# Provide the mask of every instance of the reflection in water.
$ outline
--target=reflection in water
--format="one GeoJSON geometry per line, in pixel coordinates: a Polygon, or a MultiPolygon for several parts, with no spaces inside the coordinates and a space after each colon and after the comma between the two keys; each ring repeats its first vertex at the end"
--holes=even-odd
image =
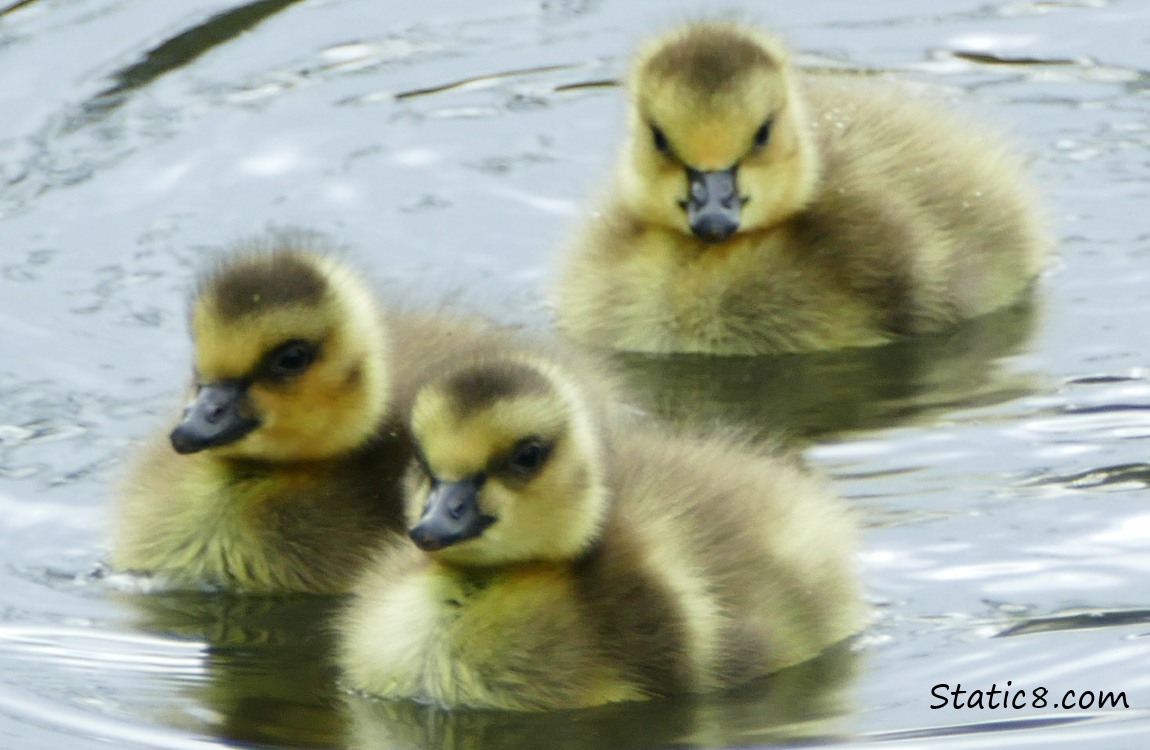
{"type": "Polygon", "coordinates": [[[401,100],[455,90],[477,84],[491,82],[506,78],[575,69],[584,66],[571,64],[542,66],[505,71],[498,73],[469,77],[451,82],[399,92],[394,95],[395,100],[401,100]]]}
{"type": "Polygon", "coordinates": [[[556,85],[553,89],[555,93],[605,88],[614,88],[622,85],[618,79],[596,79],[556,85]]]}
{"type": "Polygon", "coordinates": [[[115,83],[100,93],[84,106],[84,117],[79,118],[78,126],[103,116],[123,103],[129,92],[146,86],[161,76],[187,65],[202,55],[247,31],[274,14],[301,1],[297,0],[258,0],[214,15],[203,22],[174,36],[149,50],[141,61],[120,70],[114,74],[115,83]]]}
{"type": "Polygon", "coordinates": [[[617,360],[639,406],[667,419],[741,424],[763,437],[782,434],[804,439],[849,431],[901,425],[938,411],[1004,402],[1031,393],[1036,387],[1032,376],[1003,372],[996,360],[1018,353],[1032,336],[1036,321],[1036,305],[1033,300],[976,320],[948,334],[916,338],[880,347],[825,352],[748,357],[710,357],[702,355],[620,355],[617,360]]]}
{"type": "Polygon", "coordinates": [[[351,733],[347,745],[354,750],[388,750],[392,748],[423,748],[439,750],[515,750],[544,747],[553,750],[586,750],[697,746],[729,746],[753,742],[809,740],[836,734],[836,718],[846,714],[845,693],[858,667],[859,655],[846,643],[815,659],[781,672],[757,684],[713,696],[610,705],[594,709],[544,713],[524,713],[468,710],[447,711],[406,701],[385,701],[349,695],[346,702],[351,733]]]}
{"type": "Polygon", "coordinates": [[[206,644],[202,678],[178,685],[188,703],[166,708],[157,720],[167,725],[242,742],[271,743],[287,747],[338,747],[345,733],[335,669],[331,660],[332,632],[328,621],[343,599],[336,597],[304,596],[268,597],[215,594],[174,593],[124,596],[137,615],[136,627],[146,631],[200,641],[206,644]]]}
{"type": "Polygon", "coordinates": [[[526,713],[483,711],[445,711],[409,702],[390,702],[350,695],[340,689],[331,655],[332,635],[329,620],[343,600],[337,597],[246,597],[231,595],[175,593],[157,595],[121,594],[136,615],[135,626],[144,631],[206,643],[204,663],[196,678],[175,681],[183,700],[167,707],[154,720],[174,728],[204,733],[238,742],[269,743],[287,747],[351,747],[359,750],[401,748],[471,749],[492,748],[621,749],[670,745],[735,744],[743,741],[822,736],[832,733],[835,719],[848,713],[844,702],[848,686],[858,670],[860,658],[852,644],[841,644],[816,659],[783,671],[757,684],[706,698],[663,700],[568,712],[526,713]]]}
{"type": "Polygon", "coordinates": [[[0,17],[8,14],[35,2],[37,0],[19,0],[7,6],[0,9],[0,17]]]}
{"type": "Polygon", "coordinates": [[[1075,65],[1081,62],[1072,58],[1041,58],[1026,56],[1011,56],[999,53],[964,50],[951,52],[954,57],[976,63],[987,65],[1051,66],[1066,66],[1075,65]]]}
{"type": "Polygon", "coordinates": [[[1130,463],[1113,466],[1100,467],[1068,475],[1043,478],[1034,483],[1040,485],[1060,485],[1075,489],[1085,489],[1113,485],[1129,485],[1150,487],[1150,464],[1142,463],[1130,463]]]}
{"type": "Polygon", "coordinates": [[[1150,609],[1097,610],[1091,609],[1040,617],[1029,618],[998,633],[996,637],[1016,636],[1042,632],[1065,631],[1124,626],[1134,624],[1150,623],[1150,609]]]}

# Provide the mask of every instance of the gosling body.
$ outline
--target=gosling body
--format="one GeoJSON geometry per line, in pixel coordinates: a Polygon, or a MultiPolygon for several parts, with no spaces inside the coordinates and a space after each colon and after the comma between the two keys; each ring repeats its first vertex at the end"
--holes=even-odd
{"type": "Polygon", "coordinates": [[[280,234],[245,244],[200,279],[190,314],[196,376],[191,402],[173,430],[156,435],[138,450],[124,479],[116,508],[111,562],[114,568],[159,576],[168,587],[263,592],[343,593],[370,558],[370,551],[404,529],[400,482],[411,453],[405,421],[416,383],[459,353],[493,344],[498,335],[454,317],[381,310],[367,285],[351,270],[322,251],[308,234],[280,234]]]}
{"type": "Polygon", "coordinates": [[[964,123],[887,82],[795,71],[778,39],[735,23],[703,22],[685,26],[641,48],[630,74],[630,131],[619,158],[614,185],[569,250],[556,293],[558,323],[575,339],[598,346],[631,351],[748,354],[818,350],[880,344],[901,336],[937,332],[1008,305],[1023,295],[1040,269],[1047,240],[1021,161],[979,123],[964,123]]]}
{"type": "Polygon", "coordinates": [[[619,423],[548,363],[520,360],[467,367],[423,389],[412,412],[419,459],[408,477],[407,509],[413,546],[394,546],[367,572],[341,624],[341,660],[348,684],[365,692],[447,706],[532,710],[584,707],[672,694],[702,692],[737,684],[803,661],[860,629],[864,615],[852,566],[853,525],[822,484],[787,460],[760,451],[735,438],[662,433],[647,424],[619,423]]]}

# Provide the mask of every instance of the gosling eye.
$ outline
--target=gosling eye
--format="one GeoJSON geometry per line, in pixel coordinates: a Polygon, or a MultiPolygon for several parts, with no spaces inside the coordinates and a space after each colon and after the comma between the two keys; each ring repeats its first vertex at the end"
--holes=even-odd
{"type": "Polygon", "coordinates": [[[670,144],[664,132],[657,126],[651,124],[652,138],[653,144],[657,151],[664,154],[670,154],[670,144]]]}
{"type": "Polygon", "coordinates": [[[519,441],[513,448],[507,461],[507,466],[513,473],[523,477],[531,476],[540,470],[550,455],[551,445],[541,438],[532,436],[519,441]]]}
{"type": "Polygon", "coordinates": [[[281,345],[271,352],[266,359],[266,371],[274,377],[285,378],[296,376],[305,371],[314,361],[317,355],[317,346],[311,342],[300,340],[292,340],[281,345]]]}
{"type": "Polygon", "coordinates": [[[771,120],[768,119],[758,128],[753,137],[754,148],[759,149],[765,146],[769,141],[771,130],[771,120]]]}

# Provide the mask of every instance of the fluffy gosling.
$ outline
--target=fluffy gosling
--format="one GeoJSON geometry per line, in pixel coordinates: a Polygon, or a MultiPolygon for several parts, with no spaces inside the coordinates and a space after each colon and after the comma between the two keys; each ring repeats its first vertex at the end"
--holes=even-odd
{"type": "Polygon", "coordinates": [[[477,362],[438,378],[418,393],[411,419],[417,457],[408,474],[406,507],[413,546],[393,546],[369,569],[340,625],[341,663],[349,686],[369,693],[452,707],[536,710],[584,707],[678,693],[701,692],[732,685],[802,662],[860,629],[864,613],[852,565],[854,526],[824,486],[790,463],[723,436],[697,437],[659,432],[646,424],[622,424],[552,363],[522,357],[477,362]]]}
{"type": "Polygon", "coordinates": [[[454,358],[501,340],[495,334],[447,317],[381,311],[363,279],[333,258],[313,250],[309,236],[283,234],[245,245],[201,277],[189,316],[194,348],[194,396],[171,434],[155,436],[137,455],[123,485],[116,511],[111,561],[114,568],[159,575],[169,586],[259,592],[344,593],[382,539],[404,532],[400,482],[411,451],[405,423],[416,383],[454,358]]]}
{"type": "Polygon", "coordinates": [[[629,131],[618,162],[613,186],[568,253],[556,293],[558,322],[575,339],[596,346],[628,351],[757,354],[878,345],[901,336],[941,331],[1009,304],[1023,295],[1040,269],[1047,241],[1021,163],[979,122],[962,123],[891,85],[850,76],[805,74],[793,68],[786,47],[775,37],[739,23],[709,21],[687,24],[642,46],[629,73],[629,131]]]}

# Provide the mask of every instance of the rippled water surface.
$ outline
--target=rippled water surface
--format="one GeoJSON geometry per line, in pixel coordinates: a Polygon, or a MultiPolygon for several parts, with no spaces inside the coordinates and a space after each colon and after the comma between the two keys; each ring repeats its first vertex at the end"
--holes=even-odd
{"type": "Polygon", "coordinates": [[[0,747],[26,749],[121,747],[561,748],[890,744],[899,747],[1140,747],[1150,731],[1150,161],[1150,5],[1139,0],[774,2],[746,14],[774,25],[816,64],[906,77],[967,112],[972,127],[1005,128],[1032,158],[1059,244],[1034,302],[945,337],[866,352],[746,361],[633,357],[624,362],[650,410],[707,418],[736,418],[793,435],[867,519],[862,563],[879,618],[861,641],[757,686],[702,702],[667,702],[543,716],[452,714],[347,697],[327,664],[323,602],[143,594],[101,571],[116,475],[130,444],[170,416],[189,367],[183,307],[191,273],[228,242],[274,224],[312,227],[336,239],[395,296],[412,302],[468,304],[506,321],[542,328],[549,319],[542,295],[562,238],[605,175],[622,126],[620,90],[613,83],[634,43],[650,30],[714,6],[596,0],[374,2],[370,0],[89,0],[12,0],[0,8],[0,594],[0,747]],[[1003,688],[1048,690],[1051,705],[1067,691],[1125,692],[1130,708],[932,709],[934,687],[1003,688]]]}

